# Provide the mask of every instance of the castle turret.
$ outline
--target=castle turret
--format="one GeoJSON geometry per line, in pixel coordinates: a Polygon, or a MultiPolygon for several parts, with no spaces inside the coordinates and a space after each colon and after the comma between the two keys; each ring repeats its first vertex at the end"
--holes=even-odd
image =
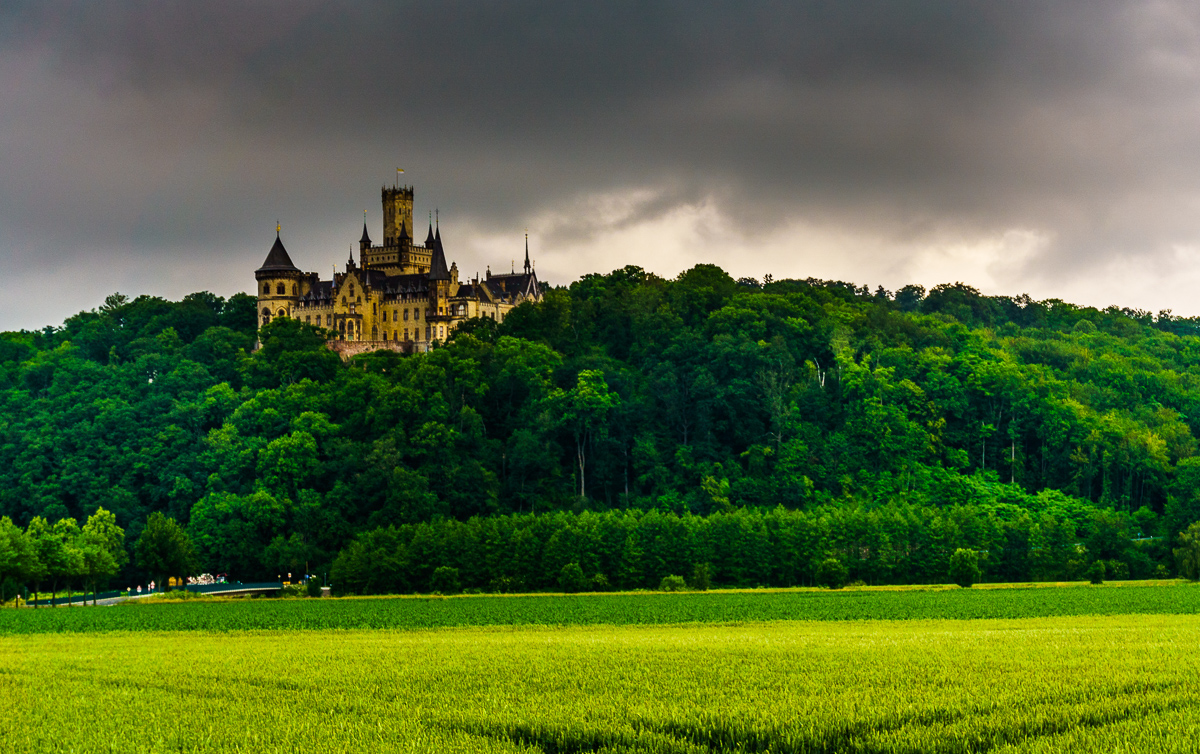
{"type": "Polygon", "coordinates": [[[304,275],[292,262],[281,240],[279,227],[277,224],[277,237],[262,266],[255,271],[260,326],[267,324],[275,317],[291,315],[302,292],[299,286],[304,275]]]}
{"type": "Polygon", "coordinates": [[[364,221],[363,231],[360,240],[360,252],[365,252],[369,250],[372,242],[365,222],[364,221]]]}

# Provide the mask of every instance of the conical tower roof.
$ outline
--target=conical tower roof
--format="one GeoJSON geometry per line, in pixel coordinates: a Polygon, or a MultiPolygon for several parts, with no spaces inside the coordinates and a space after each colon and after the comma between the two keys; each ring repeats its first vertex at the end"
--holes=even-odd
{"type": "Polygon", "coordinates": [[[432,243],[431,267],[428,276],[429,280],[449,280],[450,278],[440,237],[440,228],[435,238],[432,243]]]}
{"type": "Polygon", "coordinates": [[[262,266],[255,273],[274,272],[301,272],[295,266],[289,256],[282,242],[277,229],[277,237],[262,266]]]}
{"type": "Polygon", "coordinates": [[[365,221],[364,223],[362,235],[360,239],[360,244],[365,244],[369,245],[371,243],[371,239],[369,235],[367,227],[365,221]]]}
{"type": "Polygon", "coordinates": [[[432,221],[429,226],[429,230],[425,242],[425,246],[428,248],[433,248],[434,243],[435,239],[432,221]]]}

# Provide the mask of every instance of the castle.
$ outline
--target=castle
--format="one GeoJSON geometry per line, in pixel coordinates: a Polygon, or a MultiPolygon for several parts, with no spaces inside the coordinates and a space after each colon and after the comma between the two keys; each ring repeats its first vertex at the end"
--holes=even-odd
{"type": "Polygon", "coordinates": [[[542,300],[542,288],[531,265],[527,237],[523,270],[509,274],[493,274],[460,283],[457,263],[447,266],[440,231],[432,222],[423,245],[413,242],[413,190],[410,186],[383,187],[383,244],[374,246],[364,221],[358,264],[351,254],[343,272],[333,274],[332,280],[320,280],[317,272],[303,272],[292,263],[279,234],[262,265],[255,272],[261,326],[278,317],[289,317],[331,331],[329,346],[344,356],[384,348],[406,352],[428,350],[432,344],[445,339],[459,323],[476,316],[502,321],[507,313],[522,302],[542,300]]]}

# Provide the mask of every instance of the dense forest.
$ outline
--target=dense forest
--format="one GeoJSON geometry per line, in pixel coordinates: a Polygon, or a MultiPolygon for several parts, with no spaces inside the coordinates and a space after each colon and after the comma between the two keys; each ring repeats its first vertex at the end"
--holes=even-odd
{"type": "MultiPolygon", "coordinates": [[[[10,532],[111,511],[131,553],[152,512],[176,520],[195,548],[195,568],[249,581],[288,571],[330,572],[353,591],[428,590],[436,568],[455,568],[462,586],[486,589],[556,588],[572,563],[592,582],[624,587],[655,586],[664,575],[704,572],[716,584],[812,584],[819,563],[834,557],[865,583],[944,582],[946,563],[956,547],[976,549],[988,580],[1074,579],[1098,559],[1117,575],[1175,572],[1172,542],[1200,513],[1200,321],[1158,313],[985,295],[963,284],[889,291],[821,280],[735,280],[714,265],[700,265],[669,281],[631,267],[547,291],[544,302],[519,306],[502,322],[471,320],[428,354],[376,352],[344,362],[325,348],[323,331],[283,318],[256,332],[254,298],[196,293],[178,302],[116,295],[56,328],[0,334],[0,516],[11,518],[10,532]]],[[[121,574],[130,584],[149,576],[133,557],[121,574]]]]}

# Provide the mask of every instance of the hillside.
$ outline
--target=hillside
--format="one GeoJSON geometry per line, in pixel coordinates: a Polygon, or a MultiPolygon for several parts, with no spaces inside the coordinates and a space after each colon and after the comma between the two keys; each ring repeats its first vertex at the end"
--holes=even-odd
{"type": "MultiPolygon", "coordinates": [[[[248,578],[327,565],[357,535],[393,525],[388,546],[408,552],[424,536],[423,565],[488,535],[477,517],[494,518],[490,558],[517,561],[515,539],[528,538],[537,553],[520,574],[480,573],[471,586],[507,577],[533,588],[555,584],[560,561],[540,561],[553,532],[617,521],[630,532],[652,518],[678,522],[713,549],[731,546],[730,526],[779,532],[784,519],[817,528],[811,547],[787,577],[716,571],[727,582],[812,581],[814,563],[832,552],[851,564],[851,577],[877,582],[935,579],[937,569],[910,567],[913,531],[942,531],[938,553],[963,543],[985,552],[985,576],[1012,579],[1074,577],[1088,559],[1123,563],[1133,576],[1173,566],[1167,542],[1199,516],[1200,322],[1160,314],[983,295],[962,284],[874,292],[836,281],[735,281],[715,266],[700,265],[668,281],[634,268],[590,276],[517,309],[501,324],[475,319],[428,355],[368,354],[344,364],[324,348],[320,332],[287,319],[268,324],[254,353],[254,299],[196,294],[178,302],[117,296],[53,329],[0,335],[0,513],[23,527],[35,517],[85,519],[100,506],[112,511],[132,542],[154,510],[185,524],[206,569],[248,578]],[[1051,539],[1059,543],[1059,565],[1044,563],[1051,539]]],[[[632,586],[654,584],[667,565],[659,561],[627,571],[612,553],[606,578],[632,586]]],[[[361,589],[428,587],[428,572],[419,578],[361,589]]],[[[695,563],[680,554],[674,573],[695,563]]]]}

